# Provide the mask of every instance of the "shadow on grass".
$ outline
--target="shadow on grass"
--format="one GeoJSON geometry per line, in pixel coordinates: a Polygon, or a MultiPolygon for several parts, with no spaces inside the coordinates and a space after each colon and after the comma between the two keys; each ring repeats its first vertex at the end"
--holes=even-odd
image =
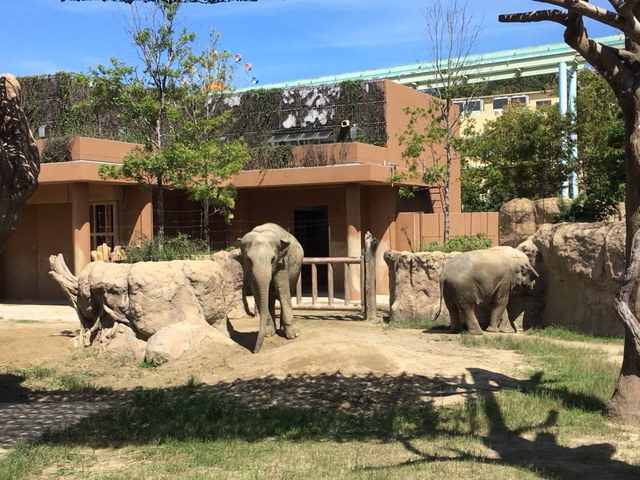
{"type": "MultiPolygon", "coordinates": [[[[404,462],[394,467],[403,467],[430,462],[466,461],[515,467],[535,472],[542,478],[557,479],[573,479],[577,478],[596,479],[633,479],[640,478],[640,468],[612,458],[616,448],[610,443],[601,443],[571,447],[560,445],[554,433],[547,431],[557,424],[559,412],[551,409],[543,422],[519,428],[511,429],[507,426],[501,407],[494,393],[485,389],[491,385],[484,369],[469,369],[478,388],[487,392],[482,403],[478,403],[482,408],[476,415],[483,414],[489,424],[489,432],[480,437],[483,444],[497,454],[497,458],[488,458],[484,456],[475,456],[463,451],[455,452],[449,456],[424,452],[414,445],[411,438],[403,438],[401,441],[406,450],[421,458],[404,462]]],[[[565,404],[575,407],[593,405],[593,399],[589,398],[578,400],[571,394],[571,398],[563,399],[565,404]]],[[[528,381],[525,391],[533,392],[540,377],[536,375],[528,381]]],[[[563,390],[557,390],[556,395],[561,398],[563,390]]],[[[372,471],[379,468],[363,468],[372,471]]]]}
{"type": "Polygon", "coordinates": [[[550,431],[558,421],[558,411],[551,410],[543,421],[514,429],[509,428],[495,393],[506,390],[516,390],[526,395],[553,394],[567,406],[593,412],[602,406],[595,398],[577,395],[545,384],[538,373],[524,381],[486,370],[469,368],[469,376],[429,377],[417,375],[347,376],[340,374],[291,376],[281,379],[273,377],[220,383],[215,385],[136,391],[122,403],[93,414],[64,430],[47,432],[35,443],[96,448],[115,448],[189,440],[212,441],[230,439],[257,442],[274,438],[291,441],[326,440],[341,442],[351,440],[399,441],[419,459],[380,468],[387,470],[424,462],[469,461],[516,467],[536,472],[542,478],[640,478],[640,468],[612,458],[615,447],[607,443],[588,445],[573,448],[561,445],[550,431]],[[495,453],[496,457],[451,450],[451,455],[422,452],[415,443],[426,438],[446,440],[473,437],[495,453]],[[438,406],[448,397],[461,394],[467,396],[467,406],[456,413],[438,406]],[[484,422],[489,428],[474,428],[484,422]]]}

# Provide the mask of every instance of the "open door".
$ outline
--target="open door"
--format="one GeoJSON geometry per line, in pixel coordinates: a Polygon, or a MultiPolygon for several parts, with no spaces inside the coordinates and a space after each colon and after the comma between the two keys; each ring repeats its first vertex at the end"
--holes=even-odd
{"type": "MultiPolygon", "coordinates": [[[[294,207],[293,212],[293,235],[298,239],[304,250],[305,257],[329,257],[329,241],[328,210],[327,206],[305,206],[303,207],[294,207]]],[[[318,268],[318,295],[326,294],[327,288],[327,265],[320,265],[318,268]]],[[[303,293],[310,294],[311,290],[311,265],[304,265],[302,272],[302,285],[303,293]]]]}

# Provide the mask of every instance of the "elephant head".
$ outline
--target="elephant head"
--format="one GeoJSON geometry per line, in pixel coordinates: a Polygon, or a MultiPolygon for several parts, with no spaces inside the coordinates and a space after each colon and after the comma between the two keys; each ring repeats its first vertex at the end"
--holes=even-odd
{"type": "Polygon", "coordinates": [[[528,289],[532,287],[534,282],[539,276],[539,275],[532,265],[528,254],[520,249],[506,246],[498,246],[496,247],[492,247],[490,250],[498,252],[507,257],[513,275],[512,277],[511,290],[517,289],[516,290],[528,289]]]}
{"type": "Polygon", "coordinates": [[[529,262],[528,259],[523,260],[517,258],[513,259],[514,267],[514,272],[512,289],[526,288],[530,288],[535,280],[539,277],[539,275],[529,262]]]}

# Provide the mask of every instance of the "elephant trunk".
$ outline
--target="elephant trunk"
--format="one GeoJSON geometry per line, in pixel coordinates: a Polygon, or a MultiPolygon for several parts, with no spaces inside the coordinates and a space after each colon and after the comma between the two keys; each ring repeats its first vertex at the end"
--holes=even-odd
{"type": "Polygon", "coordinates": [[[269,302],[269,281],[265,281],[261,282],[256,282],[253,289],[255,302],[258,310],[259,318],[259,329],[257,338],[253,353],[258,353],[262,346],[266,333],[267,325],[270,319],[269,302]]]}

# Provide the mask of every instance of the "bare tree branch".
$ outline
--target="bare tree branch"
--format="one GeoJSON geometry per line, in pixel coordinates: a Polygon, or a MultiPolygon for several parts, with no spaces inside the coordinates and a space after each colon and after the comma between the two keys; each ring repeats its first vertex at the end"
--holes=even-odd
{"type": "MultiPolygon", "coordinates": [[[[633,52],[604,46],[589,38],[582,22],[582,13],[584,5],[578,6],[587,3],[582,0],[532,0],[539,2],[549,3],[567,8],[568,12],[557,10],[546,10],[498,15],[499,22],[506,23],[526,23],[544,21],[550,21],[566,26],[564,37],[566,43],[574,49],[605,78],[610,85],[616,84],[621,91],[633,84],[633,72],[630,66],[639,59],[633,52]],[[617,69],[611,69],[609,65],[616,65],[617,69]]],[[[622,28],[629,24],[617,15],[609,12],[610,16],[604,16],[610,20],[614,15],[618,20],[622,28]]],[[[631,32],[632,37],[635,32],[631,32]]],[[[632,0],[636,2],[640,0],[632,0]]]]}
{"type": "MultiPolygon", "coordinates": [[[[617,13],[592,5],[587,0],[533,0],[533,1],[562,7],[573,13],[579,14],[592,19],[596,21],[613,27],[621,30],[625,30],[625,20],[617,13]]],[[[632,0],[635,2],[638,0],[632,0]]]]}
{"type": "Polygon", "coordinates": [[[542,10],[540,11],[536,11],[519,13],[505,14],[499,15],[498,20],[502,23],[530,23],[544,21],[551,21],[567,27],[568,21],[568,13],[558,10],[542,10]]]}
{"type": "Polygon", "coordinates": [[[614,7],[619,13],[622,16],[626,18],[628,16],[633,15],[633,11],[634,7],[638,4],[638,0],[628,0],[626,1],[619,1],[611,2],[614,7]]]}

